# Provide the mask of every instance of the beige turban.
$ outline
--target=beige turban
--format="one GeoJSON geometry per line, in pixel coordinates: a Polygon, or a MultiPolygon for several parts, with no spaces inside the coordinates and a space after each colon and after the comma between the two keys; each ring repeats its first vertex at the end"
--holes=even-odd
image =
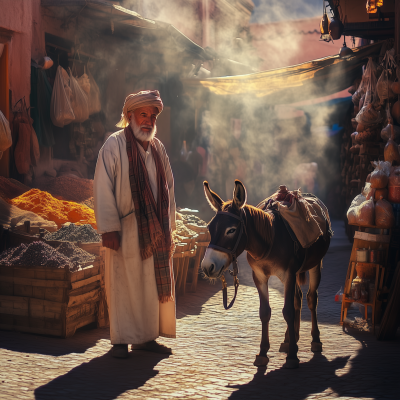
{"type": "Polygon", "coordinates": [[[162,112],[163,108],[163,104],[158,90],[148,90],[146,91],[141,91],[137,93],[128,95],[125,100],[125,102],[122,110],[121,119],[116,126],[118,127],[125,128],[129,123],[128,113],[133,111],[141,107],[156,107],[158,110],[158,114],[162,112]]]}

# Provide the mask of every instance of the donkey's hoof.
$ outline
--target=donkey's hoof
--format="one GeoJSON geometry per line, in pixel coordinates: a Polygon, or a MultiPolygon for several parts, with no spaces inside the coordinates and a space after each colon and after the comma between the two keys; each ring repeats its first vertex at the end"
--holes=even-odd
{"type": "Polygon", "coordinates": [[[289,343],[284,342],[282,343],[281,343],[280,347],[279,352],[284,353],[288,353],[289,351],[289,343]]]}
{"type": "Polygon", "coordinates": [[[311,342],[311,351],[315,353],[322,352],[322,343],[320,342],[311,342]]]}
{"type": "Polygon", "coordinates": [[[299,367],[299,360],[298,358],[294,359],[290,359],[286,358],[286,362],[283,366],[284,368],[289,369],[294,369],[299,367]]]}
{"type": "Polygon", "coordinates": [[[269,360],[270,359],[266,356],[256,355],[256,358],[253,364],[258,367],[261,366],[266,366],[268,364],[269,360]]]}

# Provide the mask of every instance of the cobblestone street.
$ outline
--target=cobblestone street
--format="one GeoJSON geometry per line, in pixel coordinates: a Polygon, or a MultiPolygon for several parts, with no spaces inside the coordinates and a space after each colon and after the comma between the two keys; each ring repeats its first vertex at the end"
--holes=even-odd
{"type": "MultiPolygon", "coordinates": [[[[0,399],[7,399],[165,399],[170,398],[203,399],[320,399],[400,399],[399,367],[397,363],[400,358],[400,340],[389,342],[377,342],[372,334],[353,330],[344,332],[339,324],[340,304],[334,302],[334,295],[344,283],[351,247],[344,234],[343,223],[336,222],[333,226],[335,233],[330,250],[324,260],[318,310],[323,354],[313,354],[310,349],[311,335],[310,313],[304,301],[298,355],[301,362],[299,369],[287,370],[282,368],[286,355],[278,352],[286,327],[282,314],[283,300],[281,283],[273,277],[270,282],[270,294],[272,313],[270,328],[271,349],[269,353],[270,361],[267,369],[258,369],[252,365],[258,351],[261,333],[261,323],[258,316],[258,296],[244,254],[240,258],[240,287],[237,301],[229,312],[223,309],[219,282],[214,286],[200,279],[197,293],[190,293],[178,299],[177,314],[177,339],[159,339],[163,344],[173,347],[173,356],[165,357],[141,351],[132,352],[127,360],[114,359],[111,355],[108,329],[79,330],[72,338],[62,339],[12,332],[0,331],[0,399]]],[[[232,285],[227,289],[232,293],[232,285]]]]}

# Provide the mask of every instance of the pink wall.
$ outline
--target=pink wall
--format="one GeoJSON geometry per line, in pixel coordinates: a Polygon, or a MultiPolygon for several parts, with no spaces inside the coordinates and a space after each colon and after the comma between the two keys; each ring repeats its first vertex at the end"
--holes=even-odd
{"type": "Polygon", "coordinates": [[[11,5],[9,0],[0,0],[0,28],[6,29],[13,32],[12,38],[10,42],[9,65],[9,73],[10,89],[12,92],[12,107],[20,98],[25,97],[29,105],[30,81],[30,71],[32,28],[32,0],[13,0],[11,5]]]}
{"type": "MultiPolygon", "coordinates": [[[[343,42],[343,38],[334,42],[327,43],[319,40],[320,36],[319,29],[320,17],[314,18],[291,21],[285,21],[267,24],[250,24],[250,31],[253,38],[252,43],[256,49],[258,57],[264,60],[260,68],[262,70],[268,70],[302,63],[308,61],[337,54],[343,42]]],[[[350,37],[346,43],[350,48],[350,37]]]]}

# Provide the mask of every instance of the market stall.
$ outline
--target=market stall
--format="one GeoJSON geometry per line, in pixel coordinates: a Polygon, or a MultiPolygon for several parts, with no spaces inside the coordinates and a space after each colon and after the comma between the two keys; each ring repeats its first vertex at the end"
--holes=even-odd
{"type": "Polygon", "coordinates": [[[342,324],[353,324],[347,317],[348,310],[355,305],[359,305],[366,323],[370,322],[371,329],[380,323],[387,306],[390,291],[396,266],[399,261],[398,247],[400,230],[399,210],[400,202],[400,172],[399,133],[400,113],[399,88],[400,68],[397,64],[392,41],[381,42],[382,47],[379,57],[370,57],[363,71],[362,79],[354,82],[350,90],[354,106],[354,110],[351,122],[354,132],[345,129],[342,147],[342,197],[348,208],[347,214],[348,234],[354,241],[343,292],[341,319],[342,324]]]}

